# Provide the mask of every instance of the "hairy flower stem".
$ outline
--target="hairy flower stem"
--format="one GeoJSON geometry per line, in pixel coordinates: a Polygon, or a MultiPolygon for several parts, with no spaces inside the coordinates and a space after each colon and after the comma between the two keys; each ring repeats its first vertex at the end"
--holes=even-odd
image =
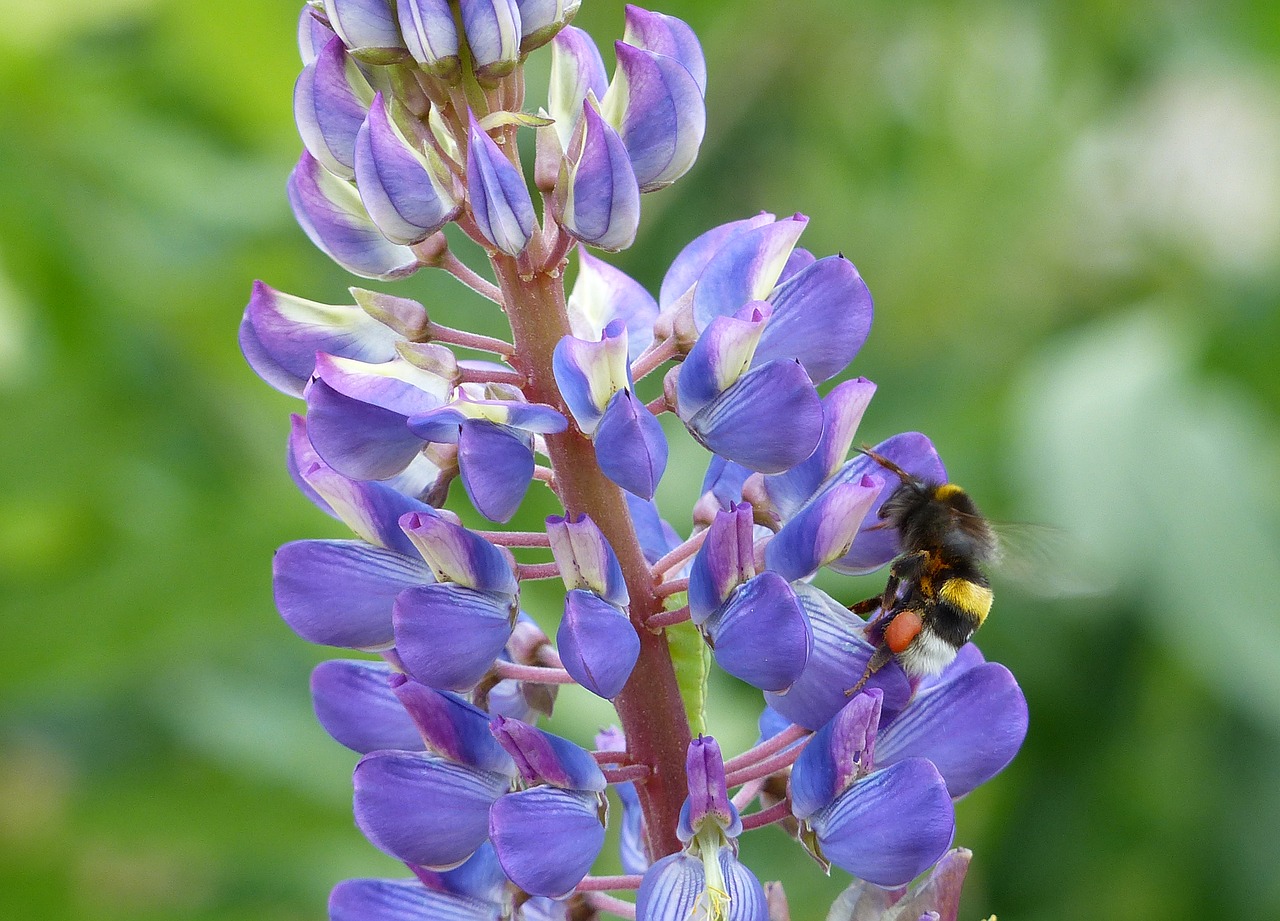
{"type": "MultiPolygon", "coordinates": [[[[565,432],[545,437],[560,498],[569,514],[588,514],[603,533],[619,559],[630,598],[630,614],[642,644],[632,676],[614,702],[633,760],[652,767],[650,778],[636,784],[646,821],[650,854],[654,859],[678,851],[682,846],[676,834],[680,808],[686,793],[685,760],[690,734],[666,638],[643,629],[647,619],[663,609],[621,490],[601,472],[592,443],[572,424],[565,432]]],[[[572,419],[555,383],[551,360],[556,343],[570,333],[562,280],[542,271],[522,280],[516,260],[497,253],[491,258],[504,298],[516,348],[512,363],[528,380],[525,392],[531,401],[550,405],[572,419]]]]}

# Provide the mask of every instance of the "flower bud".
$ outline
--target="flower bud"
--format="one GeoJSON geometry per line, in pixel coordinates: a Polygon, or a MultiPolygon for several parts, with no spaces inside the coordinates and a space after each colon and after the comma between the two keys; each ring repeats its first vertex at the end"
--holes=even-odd
{"type": "Polygon", "coordinates": [[[513,72],[519,61],[522,24],[520,10],[515,0],[459,0],[462,21],[476,76],[482,83],[490,83],[513,72]]]}
{"type": "Polygon", "coordinates": [[[521,53],[526,54],[552,40],[575,16],[581,4],[581,0],[517,0],[520,13],[522,36],[520,46],[521,53]]]}
{"type": "Polygon", "coordinates": [[[693,165],[705,132],[706,112],[701,90],[687,69],[677,59],[616,42],[617,70],[600,106],[606,120],[617,129],[626,147],[641,191],[648,192],[670,185],[693,165]]]}
{"type": "Polygon", "coordinates": [[[324,0],[325,11],[332,27],[352,54],[364,61],[376,64],[394,63],[404,57],[407,52],[396,19],[393,0],[324,0]]]}
{"type": "Polygon", "coordinates": [[[322,48],[313,62],[304,67],[295,85],[294,96],[294,113],[299,133],[308,152],[333,174],[343,179],[354,179],[354,154],[356,138],[374,96],[373,90],[339,39],[334,37],[322,48]]]}
{"type": "Polygon", "coordinates": [[[705,96],[707,77],[705,59],[698,39],[688,24],[673,16],[642,9],[633,5],[627,5],[625,12],[625,28],[622,41],[632,46],[676,59],[687,69],[701,91],[705,96]]]}
{"type": "Polygon", "coordinates": [[[604,535],[589,517],[581,515],[575,518],[551,516],[546,519],[546,530],[552,551],[567,590],[585,589],[599,596],[609,603],[623,609],[630,603],[620,563],[604,535]]]}
{"type": "Polygon", "coordinates": [[[615,252],[630,246],[635,239],[640,217],[640,191],[625,145],[614,129],[607,124],[595,108],[593,96],[583,102],[583,116],[579,121],[562,166],[552,203],[563,229],[573,237],[603,250],[615,252]]]}
{"type": "Polygon", "coordinates": [[[455,24],[448,0],[398,0],[397,8],[401,33],[410,55],[429,74],[450,83],[456,82],[460,72],[459,42],[455,24]]]}
{"type": "Polygon", "coordinates": [[[620,692],[632,673],[640,651],[640,638],[625,612],[591,591],[576,589],[567,592],[563,616],[557,632],[556,642],[564,667],[578,683],[601,698],[612,699],[620,692]]]}
{"type": "Polygon", "coordinates": [[[298,223],[315,245],[341,266],[356,275],[387,280],[404,277],[413,273],[421,266],[418,258],[409,247],[393,243],[382,234],[369,216],[354,185],[333,175],[305,151],[289,178],[288,197],[298,223]]]}
{"type": "Polygon", "coordinates": [[[394,243],[409,244],[418,242],[437,231],[456,216],[461,208],[463,189],[434,149],[420,141],[411,141],[400,124],[411,124],[402,106],[377,94],[356,139],[354,169],[359,192],[369,214],[382,233],[394,243]]]}
{"type": "Polygon", "coordinates": [[[471,211],[480,232],[495,248],[511,256],[519,255],[528,244],[535,226],[535,216],[531,199],[523,176],[492,139],[479,125],[472,113],[470,121],[466,184],[471,211]]]}
{"type": "Polygon", "coordinates": [[[552,44],[550,83],[548,93],[548,109],[562,148],[568,148],[583,110],[582,106],[591,92],[598,100],[604,97],[608,87],[608,78],[600,52],[588,33],[573,27],[567,27],[556,36],[552,44]]]}

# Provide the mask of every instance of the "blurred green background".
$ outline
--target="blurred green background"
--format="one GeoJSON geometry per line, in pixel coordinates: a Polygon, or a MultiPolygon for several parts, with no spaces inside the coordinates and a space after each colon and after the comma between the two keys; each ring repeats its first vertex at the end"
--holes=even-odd
{"type": "MultiPolygon", "coordinates": [[[[870,442],[912,428],[933,436],[953,473],[997,519],[1054,524],[1068,539],[1040,559],[1031,578],[996,578],[999,598],[981,646],[1018,675],[1031,705],[1031,734],[1012,767],[960,804],[957,842],[976,851],[962,917],[1037,920],[1280,918],[1280,506],[1280,311],[1280,7],[1271,2],[960,2],[670,0],[660,8],[693,24],[710,59],[708,138],[696,168],[674,188],[649,197],[637,246],[613,260],[655,290],[669,259],[696,233],[761,209],[811,216],[804,246],[853,258],[878,301],[873,336],[852,369],[881,385],[861,433],[870,442]]],[[[297,4],[280,0],[65,0],[0,6],[0,402],[6,433],[0,441],[0,918],[282,921],[322,917],[329,886],[347,876],[397,872],[351,825],[349,771],[355,760],[315,726],[306,687],[310,666],[328,654],[296,639],[273,613],[269,580],[270,553],[284,541],[338,532],[294,491],[281,466],[290,400],[263,386],[242,363],[234,333],[254,277],[301,296],[341,302],[352,279],[325,261],[292,222],[282,187],[299,149],[291,114],[297,4]]],[[[845,878],[824,879],[776,830],[748,835],[743,850],[762,876],[786,881],[797,921],[820,918],[845,878]]],[[[445,278],[420,277],[395,287],[456,324],[497,331],[495,311],[445,278]]],[[[756,697],[723,683],[710,726],[731,751],[750,742],[756,697]]],[[[679,529],[704,462],[685,440],[678,443],[662,498],[679,529]]],[[[621,31],[621,3],[586,0],[578,21],[606,48],[621,31]]],[[[585,741],[603,711],[565,693],[556,727],[585,741]]],[[[826,586],[851,601],[866,587],[829,579],[826,586]]]]}

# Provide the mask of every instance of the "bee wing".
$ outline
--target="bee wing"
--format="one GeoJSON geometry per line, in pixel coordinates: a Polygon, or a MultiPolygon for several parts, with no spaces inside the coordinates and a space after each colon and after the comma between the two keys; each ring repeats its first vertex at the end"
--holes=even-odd
{"type": "Polygon", "coordinates": [[[1000,580],[1012,583],[1029,594],[1043,598],[1076,597],[1102,594],[1109,588],[1085,576],[1088,569],[1083,562],[1087,557],[1082,541],[1070,532],[1056,527],[1034,523],[988,521],[996,540],[996,551],[991,562],[991,568],[1000,580]]]}

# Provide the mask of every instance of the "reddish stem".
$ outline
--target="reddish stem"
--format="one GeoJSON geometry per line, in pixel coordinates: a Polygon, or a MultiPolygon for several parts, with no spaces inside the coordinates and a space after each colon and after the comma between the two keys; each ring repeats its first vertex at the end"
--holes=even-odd
{"type": "Polygon", "coordinates": [[[790,799],[784,799],[763,810],[741,817],[743,831],[765,826],[786,819],[791,815],[790,808],[790,799]]]}
{"type": "Polygon", "coordinates": [[[702,545],[709,533],[709,529],[704,529],[696,533],[662,557],[653,564],[652,569],[656,577],[660,577],[694,555],[702,545]]]}
{"type": "Polygon", "coordinates": [[[518,580],[524,581],[559,578],[561,574],[558,564],[554,562],[545,562],[547,563],[516,564],[516,576],[518,580]]]}
{"type": "Polygon", "coordinates": [[[612,890],[629,890],[638,889],[643,878],[639,875],[620,875],[616,876],[587,876],[577,885],[576,890],[580,892],[612,890]]]}
{"type": "Polygon", "coordinates": [[[646,623],[646,627],[651,631],[659,630],[685,622],[690,619],[690,607],[686,605],[674,610],[661,612],[650,617],[646,623]]]}
{"type": "Polygon", "coordinates": [[[661,583],[656,587],[655,592],[658,596],[663,598],[682,593],[688,591],[689,581],[686,577],[661,583]]]}
{"type": "Polygon", "coordinates": [[[634,764],[613,768],[606,768],[602,769],[608,783],[616,783],[640,781],[647,779],[651,772],[647,765],[639,764],[634,764]]]}
{"type": "Polygon", "coordinates": [[[754,779],[766,777],[788,767],[798,758],[804,747],[803,743],[734,772],[727,774],[726,779],[726,786],[732,787],[754,779]]]}
{"type": "MultiPolygon", "coordinates": [[[[568,513],[589,515],[605,536],[619,560],[630,598],[630,615],[641,641],[641,650],[630,680],[614,701],[634,761],[651,766],[652,775],[636,784],[646,821],[649,853],[654,859],[679,851],[682,845],[676,833],[680,809],[687,792],[684,761],[691,737],[665,636],[642,629],[647,619],[663,609],[621,490],[601,472],[592,443],[571,423],[566,432],[544,436],[555,474],[555,486],[568,513]]],[[[504,297],[517,351],[511,363],[529,379],[526,393],[530,400],[552,406],[572,419],[555,382],[552,370],[552,352],[562,337],[570,333],[562,280],[540,271],[527,281],[520,278],[516,260],[495,253],[492,261],[504,297]]]]}
{"type": "Polygon", "coordinates": [[[546,548],[550,546],[549,536],[543,532],[501,531],[473,531],[494,545],[523,548],[546,548]]]}
{"type": "Polygon", "coordinates": [[[571,684],[575,682],[568,672],[560,668],[543,667],[518,664],[502,660],[494,662],[493,670],[499,677],[544,684],[571,684]]]}
{"type": "Polygon", "coordinates": [[[726,773],[730,773],[743,769],[768,757],[810,734],[811,730],[794,724],[778,734],[748,750],[726,761],[724,765],[726,773]]]}

